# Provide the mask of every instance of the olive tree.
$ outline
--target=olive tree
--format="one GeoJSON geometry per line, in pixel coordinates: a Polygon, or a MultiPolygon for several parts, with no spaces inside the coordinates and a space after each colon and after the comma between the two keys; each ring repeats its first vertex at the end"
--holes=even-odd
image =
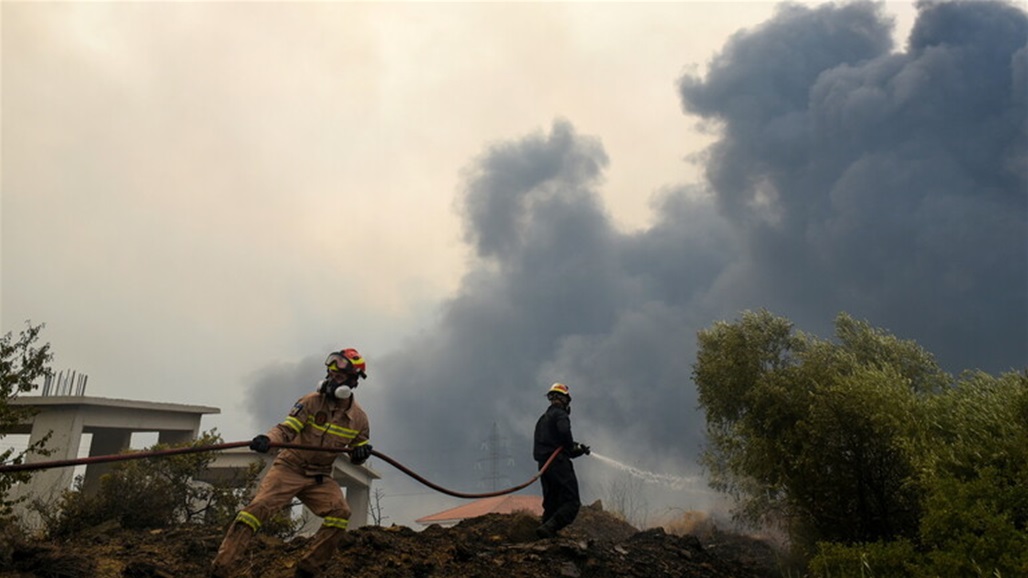
{"type": "Polygon", "coordinates": [[[796,547],[809,553],[818,541],[848,543],[869,542],[916,534],[922,492],[916,480],[925,439],[921,397],[944,386],[948,379],[929,354],[912,342],[904,341],[843,314],[836,319],[836,339],[828,342],[794,330],[790,321],[763,311],[746,312],[735,323],[721,322],[699,333],[699,347],[693,375],[707,420],[708,446],[702,459],[710,471],[713,488],[733,494],[739,501],[738,517],[753,524],[778,524],[788,531],[796,547]]]}
{"type": "MultiPolygon", "coordinates": [[[[37,380],[50,374],[49,362],[52,358],[49,343],[37,347],[36,343],[43,326],[28,323],[26,328],[15,338],[11,331],[0,337],[0,437],[11,428],[24,422],[32,414],[30,409],[13,405],[9,402],[19,395],[35,389],[37,380]]],[[[25,473],[0,474],[0,518],[8,516],[13,503],[8,498],[9,489],[16,483],[26,481],[30,474],[25,473]]],[[[45,453],[45,437],[21,451],[10,448],[0,452],[0,464],[20,464],[31,453],[45,453]]]]}
{"type": "Polygon", "coordinates": [[[925,400],[926,450],[919,461],[920,483],[924,497],[918,533],[913,537],[873,543],[840,544],[822,543],[809,565],[810,575],[836,578],[880,576],[972,576],[987,577],[1028,576],[1028,374],[1012,372],[996,377],[979,372],[967,372],[952,386],[925,400]]]}
{"type": "Polygon", "coordinates": [[[1028,373],[1009,373],[996,377],[980,372],[970,372],[962,376],[955,387],[934,399],[931,404],[933,449],[932,462],[926,481],[927,500],[919,538],[920,544],[928,553],[928,566],[939,575],[976,575],[1001,576],[1028,575],[1028,373]]]}

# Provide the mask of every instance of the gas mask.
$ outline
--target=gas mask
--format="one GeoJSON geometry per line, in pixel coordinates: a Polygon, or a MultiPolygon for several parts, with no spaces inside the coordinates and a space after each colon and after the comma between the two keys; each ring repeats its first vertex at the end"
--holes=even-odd
{"type": "Polygon", "coordinates": [[[358,379],[367,377],[364,371],[365,364],[355,349],[347,349],[340,352],[332,352],[325,361],[327,372],[325,379],[320,382],[318,391],[328,397],[343,400],[350,398],[354,389],[358,386],[358,379]],[[358,365],[354,365],[354,359],[358,361],[358,365]]]}
{"type": "Polygon", "coordinates": [[[341,380],[336,378],[330,373],[320,382],[318,391],[328,397],[343,400],[350,398],[354,389],[358,387],[358,376],[355,374],[348,374],[341,380]]]}
{"type": "Polygon", "coordinates": [[[571,413],[571,402],[570,397],[562,395],[556,393],[552,393],[546,397],[552,402],[556,401],[562,406],[565,411],[569,414],[571,413]]]}

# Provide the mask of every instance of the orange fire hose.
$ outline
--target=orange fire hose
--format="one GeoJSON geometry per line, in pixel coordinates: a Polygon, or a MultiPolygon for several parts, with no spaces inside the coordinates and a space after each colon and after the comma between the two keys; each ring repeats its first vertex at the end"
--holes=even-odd
{"type": "MultiPolygon", "coordinates": [[[[0,465],[0,474],[30,471],[87,464],[104,463],[176,455],[217,451],[249,446],[249,440],[218,444],[116,454],[64,460],[4,465],[0,465]]],[[[506,489],[484,493],[465,493],[448,489],[429,481],[390,457],[375,450],[370,453],[381,459],[421,483],[437,491],[454,497],[474,499],[499,496],[509,494],[524,488],[536,481],[550,466],[562,448],[557,448],[534,476],[524,483],[506,489]]],[[[351,450],[285,443],[272,443],[270,447],[315,451],[325,451],[347,453],[351,450]]]]}

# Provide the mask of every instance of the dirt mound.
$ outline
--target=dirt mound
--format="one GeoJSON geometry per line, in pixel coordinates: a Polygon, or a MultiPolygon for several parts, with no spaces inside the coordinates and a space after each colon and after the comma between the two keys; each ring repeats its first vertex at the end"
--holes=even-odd
{"type": "MultiPolygon", "coordinates": [[[[658,528],[641,532],[595,505],[584,507],[577,520],[555,539],[538,540],[533,533],[540,520],[526,513],[494,514],[468,520],[449,528],[432,526],[418,532],[404,526],[364,527],[348,532],[325,578],[498,578],[586,577],[771,578],[775,570],[740,557],[717,556],[693,536],[673,536],[658,528]]],[[[0,560],[0,578],[161,578],[202,577],[222,538],[221,530],[187,527],[162,530],[134,532],[116,528],[99,529],[63,543],[16,544],[8,560],[0,560]]],[[[305,537],[286,542],[262,535],[254,542],[239,577],[292,578],[294,566],[308,544],[305,537]]]]}

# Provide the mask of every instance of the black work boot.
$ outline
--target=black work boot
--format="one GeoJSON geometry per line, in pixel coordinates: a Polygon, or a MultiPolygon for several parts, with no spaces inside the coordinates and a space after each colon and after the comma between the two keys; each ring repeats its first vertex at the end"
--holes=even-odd
{"type": "Polygon", "coordinates": [[[536,528],[536,536],[541,539],[546,539],[556,537],[557,533],[556,532],[549,523],[545,523],[536,528]]]}

